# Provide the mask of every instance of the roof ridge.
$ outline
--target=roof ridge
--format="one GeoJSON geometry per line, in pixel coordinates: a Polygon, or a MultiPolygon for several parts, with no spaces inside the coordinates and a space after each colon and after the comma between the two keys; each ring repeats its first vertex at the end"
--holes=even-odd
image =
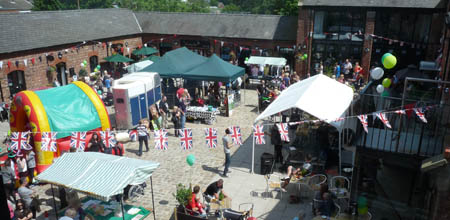
{"type": "Polygon", "coordinates": [[[207,15],[226,16],[249,16],[268,17],[291,17],[289,16],[279,15],[261,14],[255,14],[237,13],[238,14],[230,13],[208,13],[190,12],[171,12],[153,11],[134,11],[134,13],[138,13],[153,14],[151,13],[158,14],[182,14],[201,15],[207,15]]]}
{"type": "Polygon", "coordinates": [[[17,15],[38,14],[55,14],[59,13],[78,12],[87,12],[98,11],[113,10],[118,11],[116,10],[124,11],[128,11],[132,13],[133,13],[133,11],[125,8],[99,8],[97,9],[81,9],[65,10],[61,10],[43,11],[37,11],[31,10],[21,13],[14,12],[10,12],[0,13],[0,16],[17,15]]]}

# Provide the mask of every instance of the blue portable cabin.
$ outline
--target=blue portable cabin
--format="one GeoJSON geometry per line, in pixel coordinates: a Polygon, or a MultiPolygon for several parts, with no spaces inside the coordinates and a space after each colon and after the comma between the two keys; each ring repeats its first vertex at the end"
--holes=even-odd
{"type": "Polygon", "coordinates": [[[141,119],[149,118],[148,108],[153,104],[157,103],[161,98],[161,88],[160,77],[158,73],[150,72],[138,72],[129,74],[113,82],[113,88],[112,86],[113,94],[115,111],[116,127],[119,129],[130,129],[135,127],[141,119]]]}

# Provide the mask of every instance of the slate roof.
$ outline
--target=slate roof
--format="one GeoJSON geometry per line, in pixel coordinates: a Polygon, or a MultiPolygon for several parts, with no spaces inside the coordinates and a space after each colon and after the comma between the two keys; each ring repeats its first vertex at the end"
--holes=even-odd
{"type": "Polygon", "coordinates": [[[0,13],[0,53],[6,53],[66,44],[123,36],[141,33],[140,27],[132,11],[121,9],[91,9],[87,10],[49,11],[22,13],[0,13]]]}
{"type": "Polygon", "coordinates": [[[291,16],[262,15],[244,14],[212,14],[190,13],[151,12],[135,12],[144,33],[167,34],[187,35],[196,36],[235,38],[260,39],[269,40],[296,40],[297,24],[297,16],[291,16]]]}
{"type": "Polygon", "coordinates": [[[33,6],[31,2],[32,1],[24,0],[0,0],[0,11],[3,10],[17,10],[21,11],[26,10],[31,10],[32,6],[33,6]]]}
{"type": "Polygon", "coordinates": [[[298,0],[300,5],[303,1],[303,6],[340,6],[363,7],[381,7],[386,8],[384,7],[392,8],[390,7],[399,8],[425,8],[429,9],[438,8],[445,8],[445,0],[298,0]]]}

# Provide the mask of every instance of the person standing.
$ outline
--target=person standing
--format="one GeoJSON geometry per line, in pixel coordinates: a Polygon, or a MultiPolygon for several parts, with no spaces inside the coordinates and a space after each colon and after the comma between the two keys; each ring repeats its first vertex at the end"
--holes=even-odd
{"type": "Polygon", "coordinates": [[[178,106],[179,109],[181,114],[180,121],[181,129],[185,129],[186,117],[185,113],[187,112],[186,100],[187,98],[185,92],[181,97],[179,101],[178,106]]]}
{"type": "Polygon", "coordinates": [[[27,150],[26,158],[28,169],[29,178],[30,184],[33,184],[34,176],[34,170],[36,166],[35,152],[32,150],[28,151],[27,150]]]}
{"type": "Polygon", "coordinates": [[[324,70],[323,62],[321,61],[318,67],[317,73],[319,74],[323,74],[324,70]]]}
{"type": "Polygon", "coordinates": [[[144,142],[146,149],[146,151],[149,151],[148,144],[148,127],[145,125],[143,120],[141,119],[139,122],[137,129],[138,135],[139,145],[139,149],[138,156],[142,156],[142,146],[144,142]]]}
{"type": "Polygon", "coordinates": [[[98,132],[94,132],[92,135],[90,140],[88,144],[88,148],[87,151],[92,152],[102,152],[103,148],[104,148],[103,143],[100,137],[97,133],[98,132]]]}
{"type": "Polygon", "coordinates": [[[274,145],[275,162],[278,163],[283,163],[282,148],[282,142],[281,138],[280,133],[276,124],[276,122],[271,128],[271,130],[269,134],[268,134],[271,138],[271,144],[274,145]]]}
{"type": "Polygon", "coordinates": [[[166,96],[163,95],[161,101],[159,103],[159,111],[162,118],[162,128],[165,129],[167,128],[168,115],[169,111],[167,100],[166,96]]]}
{"type": "Polygon", "coordinates": [[[28,175],[27,170],[27,162],[25,157],[26,156],[22,154],[19,156],[18,154],[17,163],[18,171],[20,179],[20,180],[25,181],[28,175]]]}
{"type": "Polygon", "coordinates": [[[356,62],[355,64],[353,77],[356,81],[357,79],[358,78],[360,73],[362,73],[362,68],[359,64],[359,62],[356,62]]]}
{"type": "Polygon", "coordinates": [[[345,79],[347,79],[352,78],[351,72],[353,69],[352,63],[348,60],[350,59],[346,59],[346,60],[343,67],[344,67],[344,73],[345,79]]]}
{"type": "Polygon", "coordinates": [[[336,63],[334,68],[334,72],[337,80],[338,78],[339,80],[339,78],[341,74],[341,68],[339,64],[340,63],[336,63]]]}
{"type": "Polygon", "coordinates": [[[172,114],[172,121],[174,125],[174,133],[176,137],[179,137],[179,129],[181,129],[181,111],[177,108],[179,107],[175,106],[174,107],[172,114]]]}
{"type": "Polygon", "coordinates": [[[4,187],[6,196],[7,199],[15,202],[16,199],[14,193],[15,174],[13,169],[11,167],[11,159],[8,158],[5,162],[4,166],[2,166],[1,165],[0,170],[2,177],[4,187]],[[13,200],[10,199],[12,196],[13,200]]]}
{"type": "Polygon", "coordinates": [[[225,165],[224,169],[223,174],[224,177],[228,177],[227,173],[229,172],[229,168],[231,161],[231,153],[230,149],[232,148],[233,144],[231,140],[231,132],[228,127],[225,131],[225,135],[222,139],[224,147],[225,159],[225,165]]]}
{"type": "Polygon", "coordinates": [[[104,83],[106,88],[107,88],[107,92],[111,92],[111,80],[109,76],[107,75],[103,76],[105,77],[104,83]]]}
{"type": "Polygon", "coordinates": [[[25,203],[25,207],[30,209],[32,213],[33,218],[36,218],[36,212],[37,207],[34,205],[32,203],[35,196],[35,192],[27,187],[28,185],[28,183],[26,179],[22,180],[20,180],[20,184],[21,184],[17,191],[20,197],[24,202],[25,203]]]}

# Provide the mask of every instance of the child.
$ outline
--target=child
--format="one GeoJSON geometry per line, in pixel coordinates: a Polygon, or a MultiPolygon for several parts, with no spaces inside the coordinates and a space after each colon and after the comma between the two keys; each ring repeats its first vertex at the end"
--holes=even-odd
{"type": "Polygon", "coordinates": [[[178,137],[179,135],[179,129],[181,129],[181,113],[177,106],[174,106],[174,109],[172,113],[172,121],[174,125],[175,132],[175,136],[178,137]]]}

